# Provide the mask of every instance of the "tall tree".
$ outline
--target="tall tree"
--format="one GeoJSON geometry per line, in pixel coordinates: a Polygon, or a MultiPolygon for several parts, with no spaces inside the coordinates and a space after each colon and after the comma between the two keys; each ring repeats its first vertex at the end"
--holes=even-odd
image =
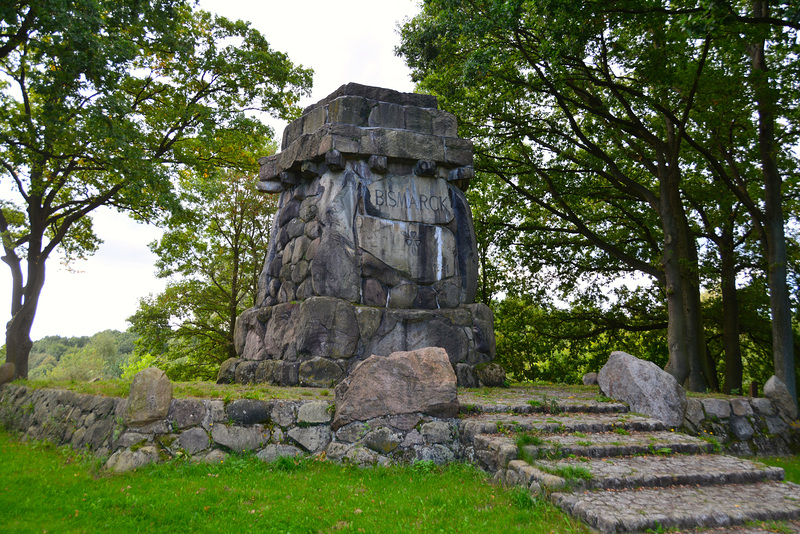
{"type": "MultiPolygon", "coordinates": [[[[742,165],[735,181],[719,155],[720,146],[738,156],[751,154],[756,143],[754,98],[743,89],[739,33],[719,31],[719,24],[764,24],[768,19],[715,14],[723,0],[704,3],[618,0],[607,2],[465,0],[455,1],[427,0],[420,15],[405,25],[399,53],[404,54],[422,88],[438,94],[461,119],[466,134],[478,140],[477,166],[503,179],[522,201],[510,206],[511,222],[522,233],[534,228],[540,243],[549,244],[579,273],[625,273],[635,269],[657,281],[664,291],[669,318],[668,339],[670,360],[666,368],[691,389],[715,388],[716,373],[706,354],[701,316],[698,238],[702,221],[689,198],[715,201],[720,184],[734,184],[725,199],[758,207],[765,196],[753,187],[753,170],[742,165]],[[715,109],[732,101],[740,105],[727,129],[716,128],[717,136],[706,135],[703,125],[710,122],[723,123],[715,109]]],[[[793,144],[792,126],[779,135],[784,148],[793,144]]],[[[779,150],[781,164],[793,165],[784,150],[779,150]]],[[[561,258],[550,253],[551,269],[561,258]]],[[[537,251],[547,257],[546,247],[537,251]]]]}
{"type": "Polygon", "coordinates": [[[171,183],[182,169],[242,168],[248,160],[226,146],[242,146],[241,138],[262,139],[272,133],[252,112],[265,111],[285,118],[297,113],[294,104],[310,87],[311,72],[293,65],[285,54],[272,50],[263,36],[243,22],[235,22],[193,9],[187,0],[28,0],[4,4],[0,12],[0,174],[10,184],[16,198],[2,203],[0,224],[4,253],[2,259],[10,268],[12,283],[11,317],[6,330],[7,361],[15,363],[17,376],[26,376],[31,330],[45,277],[45,261],[58,249],[69,259],[91,254],[100,243],[92,230],[90,213],[105,204],[144,220],[178,206],[171,183]]]}
{"type": "Polygon", "coordinates": [[[256,192],[255,179],[241,178],[233,174],[224,173],[208,176],[186,175],[181,182],[180,195],[185,211],[164,221],[168,229],[160,240],[151,244],[151,248],[159,257],[156,265],[158,277],[170,279],[165,292],[141,299],[138,311],[129,319],[132,331],[140,336],[136,344],[138,354],[150,354],[174,378],[214,378],[222,361],[235,356],[234,333],[236,319],[243,310],[256,304],[259,277],[265,261],[272,216],[276,207],[273,197],[256,192]]]}
{"type": "Polygon", "coordinates": [[[670,350],[669,370],[691,389],[702,390],[714,383],[706,358],[701,325],[697,252],[692,227],[680,196],[683,178],[680,157],[683,141],[681,133],[694,102],[696,85],[703,69],[707,47],[678,39],[681,30],[657,14],[631,21],[611,16],[596,3],[500,1],[448,2],[426,1],[422,13],[404,27],[402,51],[423,88],[436,92],[462,117],[469,133],[480,142],[479,164],[505,181],[528,204],[536,206],[550,221],[538,223],[539,229],[584,238],[609,261],[649,274],[665,287],[669,318],[668,343],[670,350]],[[623,217],[631,221],[623,226],[609,224],[623,217]],[[636,245],[648,240],[646,249],[636,245]],[[679,61],[669,59],[680,52],[679,61]]]}

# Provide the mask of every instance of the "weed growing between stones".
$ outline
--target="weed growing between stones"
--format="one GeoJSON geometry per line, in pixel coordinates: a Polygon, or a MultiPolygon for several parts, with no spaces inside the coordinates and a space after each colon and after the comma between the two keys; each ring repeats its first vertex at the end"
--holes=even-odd
{"type": "Polygon", "coordinates": [[[709,432],[705,430],[696,436],[703,440],[712,445],[712,449],[714,453],[718,453],[722,452],[722,447],[718,440],[713,436],[713,432],[709,432]]]}
{"type": "Polygon", "coordinates": [[[550,474],[563,478],[568,484],[572,485],[576,482],[583,480],[593,480],[593,475],[588,468],[581,466],[568,465],[560,466],[549,466],[537,465],[540,469],[550,474]]]}

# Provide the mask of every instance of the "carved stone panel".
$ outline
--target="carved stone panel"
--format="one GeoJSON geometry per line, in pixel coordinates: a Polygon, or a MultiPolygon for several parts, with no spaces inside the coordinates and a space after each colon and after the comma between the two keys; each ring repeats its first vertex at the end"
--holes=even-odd
{"type": "Polygon", "coordinates": [[[365,216],[357,216],[356,223],[359,246],[386,264],[403,273],[418,283],[433,283],[456,275],[456,246],[455,237],[451,231],[446,228],[431,225],[394,221],[365,216]]]}

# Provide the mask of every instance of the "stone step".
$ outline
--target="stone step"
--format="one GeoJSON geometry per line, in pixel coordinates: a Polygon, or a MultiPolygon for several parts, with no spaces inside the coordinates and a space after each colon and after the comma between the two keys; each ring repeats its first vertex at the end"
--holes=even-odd
{"type": "Polygon", "coordinates": [[[668,431],[648,432],[633,432],[622,435],[615,432],[583,434],[584,433],[532,435],[529,439],[518,436],[480,434],[473,437],[472,443],[464,448],[468,455],[472,455],[480,467],[493,474],[499,469],[504,469],[511,461],[521,459],[528,461],[540,459],[557,459],[571,456],[594,458],[605,458],[638,455],[702,454],[715,452],[714,445],[695,437],[668,431]]]}
{"type": "Polygon", "coordinates": [[[547,492],[566,487],[574,489],[628,489],[640,487],[666,487],[678,485],[695,485],[706,486],[728,484],[742,484],[762,482],[767,480],[782,481],[784,477],[783,469],[727,455],[704,455],[636,456],[613,458],[564,458],[556,460],[541,459],[530,462],[531,470],[510,462],[508,469],[517,471],[521,483],[530,488],[533,481],[540,485],[539,490],[547,492]]]}
{"type": "Polygon", "coordinates": [[[619,431],[634,431],[645,432],[670,430],[665,424],[658,420],[642,416],[624,413],[616,414],[561,414],[557,415],[545,414],[522,415],[516,414],[483,414],[468,417],[462,420],[460,429],[463,442],[471,442],[474,437],[481,434],[513,434],[532,431],[549,434],[582,432],[583,433],[595,433],[619,431]]]}
{"type": "Polygon", "coordinates": [[[641,454],[665,455],[674,454],[696,454],[716,452],[713,444],[696,437],[669,431],[645,432],[634,432],[623,434],[611,432],[584,434],[580,432],[576,433],[535,436],[531,439],[538,438],[537,443],[525,445],[521,448],[527,456],[533,458],[578,456],[596,458],[627,456],[641,454]]]}
{"type": "Polygon", "coordinates": [[[506,403],[502,402],[492,403],[470,403],[461,401],[459,411],[464,414],[480,414],[503,413],[530,414],[536,413],[552,414],[557,415],[563,413],[628,413],[628,406],[622,403],[614,402],[601,402],[595,401],[562,399],[554,400],[538,400],[534,398],[522,403],[516,402],[506,403]]]}
{"type": "Polygon", "coordinates": [[[599,395],[597,386],[590,387],[582,386],[511,386],[513,387],[488,390],[459,389],[459,395],[462,413],[500,413],[504,412],[521,413],[551,413],[556,414],[564,412],[603,413],[623,413],[628,411],[627,405],[599,395]]]}
{"type": "Polygon", "coordinates": [[[564,511],[580,519],[604,534],[622,532],[642,532],[649,529],[656,530],[725,527],[753,521],[773,521],[800,518],[800,485],[772,481],[754,484],[707,486],[677,486],[665,488],[644,488],[624,490],[604,490],[569,493],[556,492],[551,494],[550,499],[564,511]]]}

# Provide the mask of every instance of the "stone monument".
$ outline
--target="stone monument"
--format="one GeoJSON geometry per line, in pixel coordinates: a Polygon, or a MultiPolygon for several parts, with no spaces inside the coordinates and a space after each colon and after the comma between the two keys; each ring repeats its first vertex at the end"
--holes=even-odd
{"type": "Polygon", "coordinates": [[[474,367],[495,358],[495,344],[492,313],[487,306],[474,302],[478,279],[476,242],[471,213],[464,192],[474,174],[471,142],[458,137],[455,116],[437,109],[437,98],[350,83],[309,108],[284,130],[281,153],[260,159],[259,190],[279,195],[279,207],[274,218],[267,259],[259,281],[258,305],[242,313],[236,324],[235,340],[238,357],[222,364],[219,382],[265,382],[283,385],[329,387],[343,380],[356,365],[373,354],[381,356],[428,347],[445,348],[461,386],[478,386],[474,367]]]}

